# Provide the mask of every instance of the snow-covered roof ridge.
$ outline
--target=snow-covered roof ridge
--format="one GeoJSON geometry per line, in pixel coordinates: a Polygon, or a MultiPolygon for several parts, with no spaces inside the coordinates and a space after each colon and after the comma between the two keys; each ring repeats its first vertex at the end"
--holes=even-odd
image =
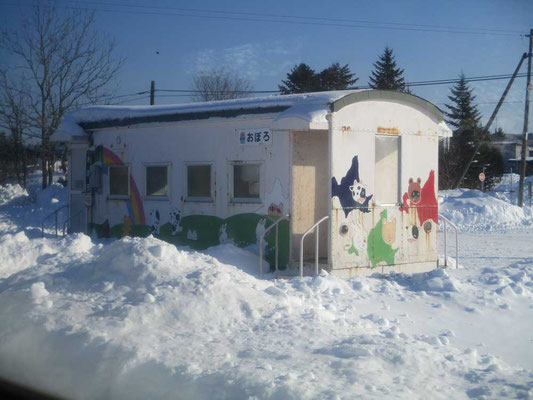
{"type": "Polygon", "coordinates": [[[74,136],[83,137],[86,131],[111,127],[128,126],[151,123],[170,122],[211,119],[216,118],[230,118],[261,114],[269,114],[276,115],[275,122],[289,119],[297,126],[302,123],[310,129],[327,129],[326,115],[330,112],[334,112],[353,102],[374,100],[405,101],[424,109],[438,119],[442,121],[442,112],[435,106],[428,101],[414,95],[392,91],[363,89],[355,90],[329,91],[287,95],[274,95],[270,96],[208,102],[165,105],[147,105],[125,106],[104,105],[92,106],[69,112],[64,118],[56,131],[52,136],[53,141],[69,141],[74,136]]]}
{"type": "Polygon", "coordinates": [[[79,123],[85,123],[113,119],[129,118],[147,116],[160,116],[178,113],[193,113],[210,112],[226,110],[252,109],[256,108],[260,109],[278,107],[290,107],[301,104],[320,104],[326,106],[338,99],[351,93],[360,92],[364,90],[346,90],[344,91],[334,91],[284,95],[274,95],[262,97],[243,98],[231,100],[227,100],[192,103],[157,105],[115,106],[111,105],[92,106],[70,112],[68,115],[79,123]]]}
{"type": "Polygon", "coordinates": [[[299,108],[304,119],[318,117],[323,118],[329,109],[329,105],[335,101],[352,93],[358,93],[366,90],[345,90],[341,91],[332,91],[285,95],[273,95],[269,96],[207,102],[161,105],[135,105],[131,106],[103,105],[85,107],[68,113],[52,136],[53,141],[69,141],[73,135],[84,135],[84,129],[89,130],[109,126],[123,126],[144,123],[213,118],[222,117],[233,117],[239,115],[246,115],[272,113],[280,114],[294,106],[308,106],[310,110],[299,108]],[[323,112],[316,114],[317,108],[323,112]]]}

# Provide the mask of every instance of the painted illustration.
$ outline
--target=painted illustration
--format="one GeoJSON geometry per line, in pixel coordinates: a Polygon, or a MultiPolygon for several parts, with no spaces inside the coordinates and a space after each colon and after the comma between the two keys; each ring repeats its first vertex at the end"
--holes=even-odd
{"type": "Polygon", "coordinates": [[[422,187],[420,177],[415,182],[413,178],[409,179],[408,191],[404,193],[402,200],[402,205],[399,210],[407,213],[414,212],[415,216],[412,225],[409,237],[410,241],[418,239],[421,228],[427,233],[431,232],[432,228],[432,221],[438,225],[438,204],[435,192],[435,174],[432,169],[427,180],[422,187]]]}
{"type": "Polygon", "coordinates": [[[222,244],[230,243],[231,242],[228,236],[227,229],[227,223],[225,223],[221,225],[221,226],[218,233],[219,243],[222,244]]]}
{"type": "MultiPolygon", "coordinates": [[[[138,188],[132,174],[130,174],[130,190],[129,199],[124,201],[130,218],[133,224],[142,225],[146,224],[145,215],[143,204],[138,188]]],[[[124,164],[121,158],[111,150],[105,147],[99,147],[99,155],[97,156],[97,160],[102,162],[103,166],[118,165],[124,165],[124,164]]],[[[104,173],[107,173],[107,169],[104,168],[104,173]]]]}
{"type": "MultiPolygon", "coordinates": [[[[261,208],[252,213],[236,214],[224,219],[213,215],[184,215],[183,208],[183,197],[181,206],[174,206],[170,204],[148,210],[145,215],[143,202],[133,176],[129,175],[130,195],[125,199],[115,199],[115,204],[126,206],[126,214],[119,223],[111,226],[109,220],[104,218],[98,222],[92,222],[88,224],[88,229],[101,238],[132,236],[146,237],[152,234],[165,241],[181,246],[185,245],[200,250],[223,243],[231,243],[239,247],[249,247],[256,250],[260,238],[268,227],[286,212],[284,204],[289,204],[288,197],[284,196],[283,187],[279,179],[275,179],[271,189],[265,195],[265,200],[261,208]]],[[[104,175],[109,173],[109,166],[125,165],[121,157],[109,149],[103,146],[98,146],[93,153],[92,163],[102,163],[104,175]]],[[[282,221],[279,225],[279,237],[278,260],[281,267],[287,265],[289,256],[289,221],[282,221]]],[[[275,250],[275,234],[266,235],[264,243],[264,257],[269,263],[274,264],[275,250]]]]}
{"type": "Polygon", "coordinates": [[[283,191],[283,187],[279,179],[275,179],[271,190],[266,193],[265,197],[264,204],[269,206],[267,208],[263,207],[255,211],[261,213],[266,213],[270,215],[279,216],[283,215],[285,211],[284,208],[284,203],[288,205],[288,198],[285,197],[283,191]]]}
{"type": "Polygon", "coordinates": [[[399,249],[397,248],[394,250],[392,246],[396,240],[396,219],[394,218],[388,222],[387,211],[386,209],[381,212],[380,219],[373,229],[371,229],[368,238],[367,252],[372,268],[376,267],[380,262],[384,262],[387,265],[393,265],[395,261],[395,256],[399,249]]]}
{"type": "Polygon", "coordinates": [[[367,245],[367,232],[364,228],[363,224],[363,220],[358,214],[352,213],[349,218],[350,226],[349,230],[351,234],[350,245],[348,249],[348,254],[354,254],[357,256],[364,253],[366,249],[367,245]]]}
{"type": "Polygon", "coordinates": [[[355,209],[365,213],[370,212],[369,205],[373,195],[368,195],[366,187],[361,180],[359,176],[359,165],[358,156],[353,156],[351,166],[339,184],[336,178],[332,176],[332,197],[338,197],[346,218],[350,212],[355,209]]]}
{"type": "Polygon", "coordinates": [[[150,220],[151,232],[156,235],[160,235],[160,216],[159,212],[157,209],[150,211],[150,220]]]}
{"type": "Polygon", "coordinates": [[[266,226],[266,220],[267,219],[263,218],[257,223],[256,229],[255,231],[257,244],[260,240],[266,229],[265,224],[266,226]]]}
{"type": "Polygon", "coordinates": [[[174,236],[183,231],[183,227],[181,224],[181,210],[177,208],[175,208],[170,211],[170,220],[169,222],[172,228],[172,230],[171,235],[174,236]]]}
{"type": "Polygon", "coordinates": [[[278,204],[273,203],[272,202],[268,208],[268,214],[270,215],[281,216],[283,213],[283,204],[282,202],[278,204]]]}

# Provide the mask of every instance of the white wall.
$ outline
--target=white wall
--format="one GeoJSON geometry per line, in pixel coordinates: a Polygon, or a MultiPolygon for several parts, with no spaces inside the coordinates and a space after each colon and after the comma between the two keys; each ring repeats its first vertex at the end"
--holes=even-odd
{"type": "MultiPolygon", "coordinates": [[[[236,130],[270,128],[271,118],[242,118],[157,124],[147,126],[124,128],[111,128],[93,132],[94,146],[102,145],[116,153],[125,163],[129,164],[142,198],[147,224],[150,211],[158,209],[161,216],[161,225],[168,222],[169,212],[174,208],[180,208],[182,216],[199,214],[214,215],[224,218],[241,213],[267,213],[267,209],[272,202],[283,203],[285,213],[289,212],[289,138],[287,132],[279,131],[272,132],[272,145],[243,146],[239,144],[236,130]],[[262,163],[261,174],[261,194],[262,202],[258,204],[237,204],[230,201],[231,174],[230,169],[232,161],[246,161],[262,163]],[[186,197],[186,163],[205,162],[214,164],[214,180],[215,184],[214,203],[180,201],[186,197]],[[145,164],[155,162],[171,163],[169,198],[162,201],[145,198],[145,164]]],[[[108,176],[103,177],[103,192],[97,196],[95,204],[95,223],[101,223],[108,218],[110,225],[121,223],[127,212],[124,200],[113,200],[108,198],[108,176]]]]}
{"type": "MultiPolygon", "coordinates": [[[[438,160],[438,120],[424,110],[412,105],[389,101],[376,100],[351,104],[332,115],[331,152],[331,173],[339,184],[350,168],[354,156],[358,156],[360,181],[366,186],[367,196],[375,194],[376,185],[388,185],[393,181],[375,182],[375,135],[380,134],[400,137],[400,167],[398,203],[401,203],[403,194],[408,191],[410,178],[421,179],[421,186],[427,181],[433,169],[435,178],[433,190],[437,194],[438,160]]],[[[387,210],[387,219],[381,221],[388,231],[389,237],[394,237],[389,250],[393,251],[394,264],[399,265],[424,262],[428,265],[436,265],[437,251],[437,228],[435,224],[427,235],[417,218],[418,211],[415,205],[409,213],[400,211],[399,204],[378,205],[373,197],[369,203],[369,213],[358,210],[345,215],[338,197],[332,196],[331,229],[331,262],[334,269],[346,269],[348,275],[358,273],[368,268],[368,272],[376,272],[376,268],[372,268],[372,261],[368,249],[371,231],[378,225],[383,210],[387,210]],[[420,231],[419,239],[413,240],[409,235],[415,225],[420,231]],[[343,223],[349,227],[349,233],[343,236],[339,233],[343,223]]],[[[375,257],[380,273],[388,262],[375,257]]],[[[398,179],[394,175],[391,180],[398,179]]]]}

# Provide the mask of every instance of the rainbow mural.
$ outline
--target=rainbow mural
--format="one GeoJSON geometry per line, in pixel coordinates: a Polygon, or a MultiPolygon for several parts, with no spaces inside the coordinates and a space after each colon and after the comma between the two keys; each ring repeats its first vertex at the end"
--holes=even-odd
{"type": "MultiPolygon", "coordinates": [[[[140,224],[144,225],[146,223],[143,205],[139,191],[132,175],[130,173],[130,188],[129,201],[126,201],[126,205],[128,212],[128,214],[133,224],[140,224]]],[[[113,165],[124,165],[124,164],[120,157],[111,150],[107,148],[103,147],[102,152],[102,160],[103,164],[108,166],[113,165]]]]}

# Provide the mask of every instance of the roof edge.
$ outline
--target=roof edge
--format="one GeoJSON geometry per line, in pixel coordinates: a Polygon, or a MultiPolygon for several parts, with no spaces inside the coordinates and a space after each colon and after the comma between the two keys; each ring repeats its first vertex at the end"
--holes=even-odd
{"type": "Polygon", "coordinates": [[[436,117],[439,122],[444,120],[443,113],[439,108],[430,102],[416,95],[390,90],[369,90],[367,91],[355,92],[347,95],[330,103],[330,109],[332,112],[336,112],[351,104],[364,101],[377,100],[381,100],[400,101],[414,104],[427,111],[432,115],[436,117]]]}
{"type": "Polygon", "coordinates": [[[197,120],[203,120],[211,118],[230,118],[245,115],[251,115],[277,113],[287,110],[291,106],[276,106],[262,107],[216,110],[192,112],[165,114],[160,114],[144,116],[102,120],[91,122],[79,122],[78,124],[85,130],[91,130],[115,127],[121,127],[141,124],[163,122],[173,122],[197,120]]]}

